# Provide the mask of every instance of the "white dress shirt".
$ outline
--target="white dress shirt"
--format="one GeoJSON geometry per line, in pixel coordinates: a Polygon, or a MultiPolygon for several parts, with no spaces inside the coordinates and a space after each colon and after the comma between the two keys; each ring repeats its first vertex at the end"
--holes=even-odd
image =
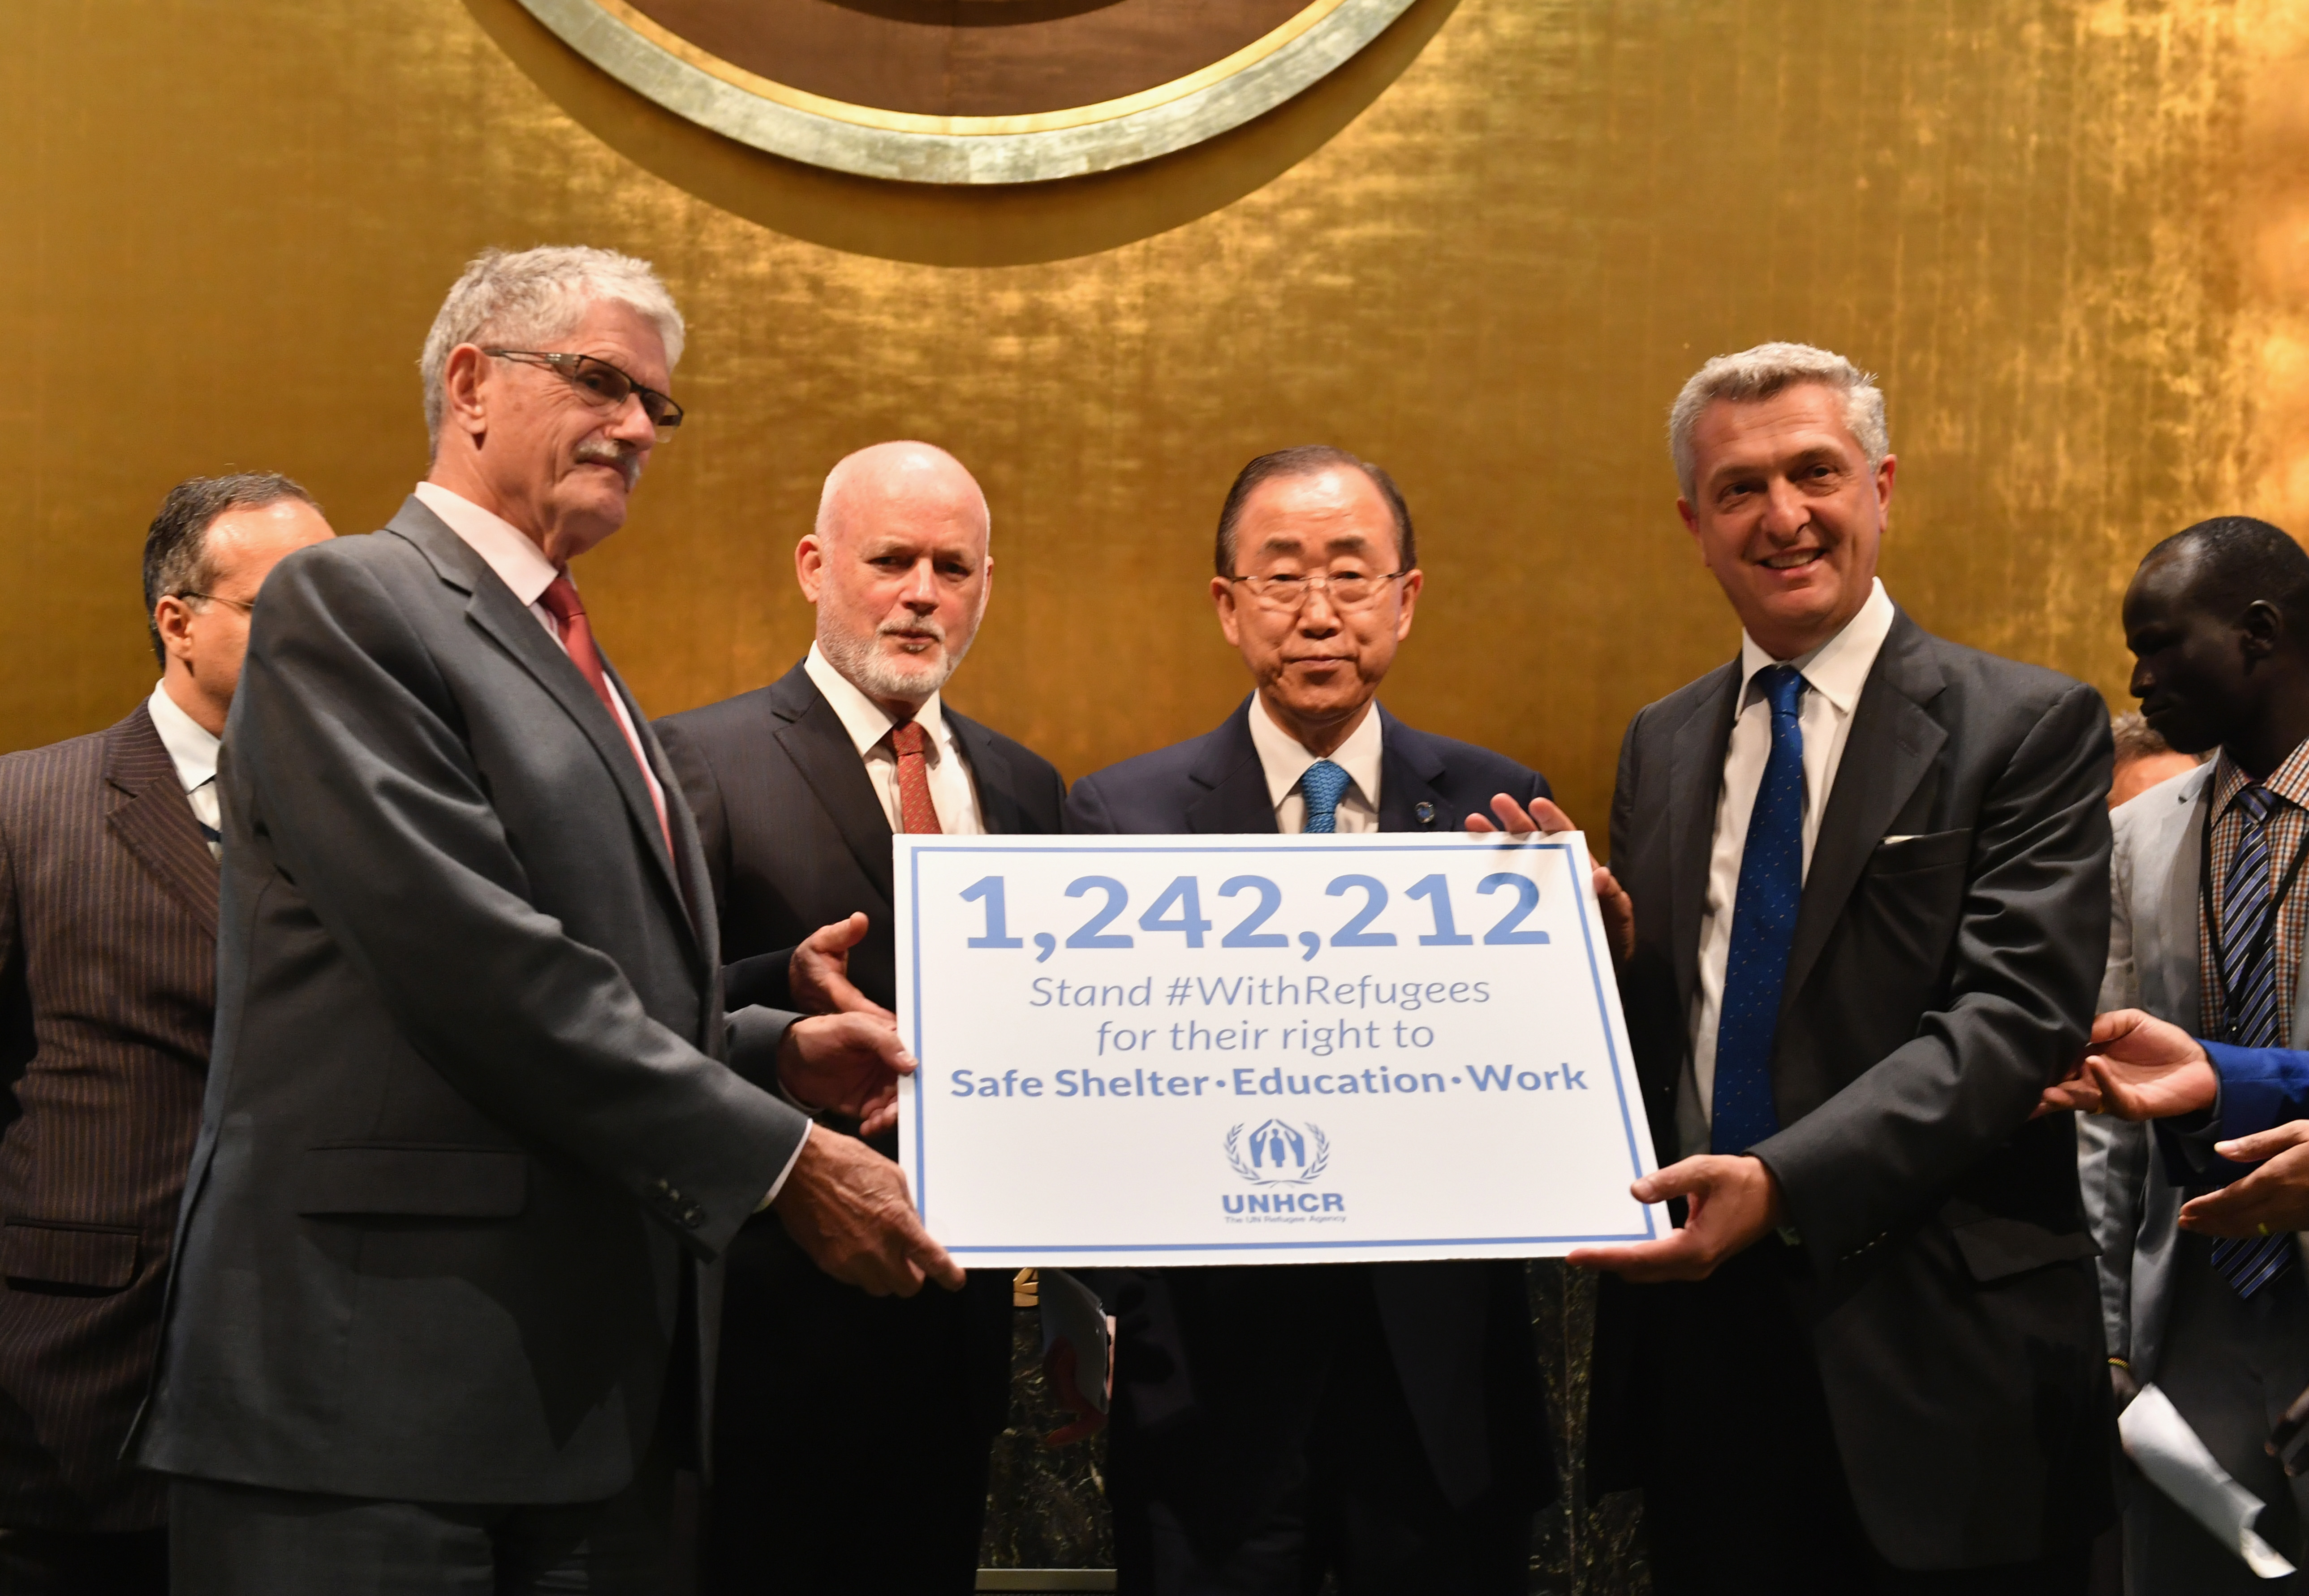
{"type": "Polygon", "coordinates": [[[1718,1025],[1741,867],[1749,824],[1771,746],[1770,707],[1754,683],[1758,672],[1778,662],[1794,666],[1807,686],[1798,699],[1804,780],[1802,853],[1806,874],[1862,690],[1897,613],[1879,579],[1861,609],[1836,635],[1810,653],[1777,662],[1743,631],[1741,703],[1726,750],[1699,936],[1699,980],[1693,1005],[1691,1074],[1678,1103],[1679,1140],[1685,1156],[1709,1152],[1713,1081],[1718,1025]]]}
{"type": "MultiPolygon", "coordinates": [[[[1271,718],[1261,697],[1254,694],[1249,714],[1250,729],[1268,786],[1278,833],[1298,834],[1305,830],[1306,803],[1298,786],[1306,771],[1319,760],[1271,718]]],[[[1376,833],[1383,755],[1381,719],[1374,703],[1348,738],[1327,757],[1347,772],[1351,782],[1334,811],[1338,833],[1376,833]]]]}
{"type": "MultiPolygon", "coordinates": [[[[894,834],[904,831],[896,757],[890,735],[896,722],[860,689],[842,676],[814,642],[803,664],[806,672],[840,719],[865,765],[866,772],[894,834]]],[[[939,696],[934,693],[912,718],[925,729],[925,768],[930,799],[943,833],[952,835],[980,835],[985,829],[973,776],[943,712],[939,696]]]]}
{"type": "Polygon", "coordinates": [[[170,759],[192,811],[207,833],[207,844],[212,856],[221,857],[221,799],[215,779],[221,739],[195,720],[167,692],[164,685],[156,685],[147,702],[148,713],[170,759]]]}
{"type": "MultiPolygon", "coordinates": [[[[415,496],[480,556],[540,623],[549,636],[566,652],[558,624],[538,599],[562,572],[555,567],[534,541],[508,522],[443,487],[426,480],[415,487],[415,496]]],[[[610,696],[618,720],[660,815],[667,814],[665,794],[645,754],[623,694],[613,688],[610,696]]]]}

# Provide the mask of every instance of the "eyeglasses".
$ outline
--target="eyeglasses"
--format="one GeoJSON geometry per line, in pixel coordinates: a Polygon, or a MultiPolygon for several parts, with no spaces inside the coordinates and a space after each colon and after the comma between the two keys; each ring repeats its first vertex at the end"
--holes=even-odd
{"type": "Polygon", "coordinates": [[[1227,580],[1247,586],[1262,608],[1280,612],[1293,612],[1303,608],[1311,591],[1322,590],[1335,608],[1357,608],[1373,602],[1386,588],[1387,584],[1409,574],[1406,570],[1378,575],[1352,571],[1321,575],[1286,574],[1253,576],[1235,575],[1227,580]]]}
{"type": "Polygon", "coordinates": [[[520,350],[493,348],[482,351],[491,357],[532,365],[552,370],[570,383],[582,394],[605,410],[620,410],[629,396],[638,396],[644,414],[656,430],[662,432],[679,427],[684,417],[683,408],[666,394],[642,384],[613,365],[597,358],[578,353],[520,350]]]}
{"type": "Polygon", "coordinates": [[[198,591],[184,591],[172,595],[179,599],[194,599],[221,603],[232,606],[253,615],[254,600],[245,600],[198,591]]]}

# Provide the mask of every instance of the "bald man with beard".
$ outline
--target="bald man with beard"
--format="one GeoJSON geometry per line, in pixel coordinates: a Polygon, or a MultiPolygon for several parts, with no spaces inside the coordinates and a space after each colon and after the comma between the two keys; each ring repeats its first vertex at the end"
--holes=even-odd
{"type": "MultiPolygon", "coordinates": [[[[1066,784],[1046,759],[942,705],[940,691],[973,643],[990,594],[990,516],[981,488],[954,457],[925,443],[883,443],[845,457],[827,477],[815,527],[795,548],[796,579],[817,614],[809,655],[774,684],[662,721],[656,726],[698,822],[720,913],[728,1003],[889,1008],[895,1005],[893,833],[1053,833],[1060,829],[1066,784]]],[[[973,1271],[964,1292],[874,1298],[821,1272],[767,1213],[749,1223],[730,1250],[722,1359],[715,1403],[715,1485],[706,1520],[700,1587],[705,1592],[965,1592],[974,1588],[990,1445],[1007,1409],[1011,1303],[1007,1273],[973,1271]]],[[[816,1117],[895,1157],[895,1106],[858,1122],[816,1117]]]]}

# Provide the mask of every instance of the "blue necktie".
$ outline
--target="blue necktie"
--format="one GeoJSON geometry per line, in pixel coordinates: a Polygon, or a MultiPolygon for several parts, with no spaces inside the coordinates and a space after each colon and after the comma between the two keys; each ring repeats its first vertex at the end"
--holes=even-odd
{"type": "Polygon", "coordinates": [[[1805,683],[1794,668],[1775,665],[1758,672],[1753,681],[1771,709],[1770,749],[1750,820],[1742,858],[1717,1030],[1711,1108],[1711,1152],[1737,1155],[1779,1130],[1769,1066],[1802,888],[1803,798],[1803,738],[1796,705],[1805,683]]]}
{"type": "Polygon", "coordinates": [[[1351,783],[1351,779],[1343,767],[1327,758],[1311,764],[1302,777],[1301,787],[1306,808],[1304,833],[1332,834],[1336,831],[1336,809],[1339,801],[1351,783]]]}
{"type": "MultiPolygon", "coordinates": [[[[2222,911],[2218,951],[2232,1045],[2270,1048],[2285,1045],[2285,1015],[2279,1004],[2276,978],[2276,935],[2271,921],[2279,908],[2271,900],[2271,861],[2266,825],[2278,799],[2258,782],[2241,789],[2235,801],[2244,823],[2222,891],[2222,911]],[[2256,939],[2270,932],[2248,968],[2256,939]]],[[[2287,1232],[2271,1236],[2214,1240],[2210,1257],[2216,1271],[2246,1298],[2287,1271],[2292,1260],[2294,1236],[2287,1232]]]]}

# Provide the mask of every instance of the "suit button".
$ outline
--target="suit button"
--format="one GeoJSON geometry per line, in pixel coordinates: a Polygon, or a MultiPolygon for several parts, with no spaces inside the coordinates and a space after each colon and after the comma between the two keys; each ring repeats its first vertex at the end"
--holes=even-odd
{"type": "Polygon", "coordinates": [[[662,1196],[670,1194],[668,1183],[665,1179],[661,1178],[654,1182],[653,1189],[662,1196]]]}
{"type": "Polygon", "coordinates": [[[680,1216],[681,1221],[686,1227],[695,1229],[702,1225],[705,1217],[700,1209],[693,1205],[683,1212],[680,1216]]]}
{"type": "Polygon", "coordinates": [[[669,1203],[679,1203],[682,1199],[679,1190],[664,1189],[664,1194],[669,1203]]]}

